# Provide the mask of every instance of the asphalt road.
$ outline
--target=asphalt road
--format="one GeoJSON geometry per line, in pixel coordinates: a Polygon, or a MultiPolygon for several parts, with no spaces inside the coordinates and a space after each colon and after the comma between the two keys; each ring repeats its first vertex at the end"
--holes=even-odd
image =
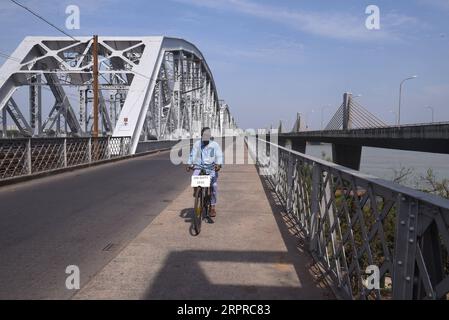
{"type": "Polygon", "coordinates": [[[67,265],[75,265],[79,267],[82,287],[112,259],[154,219],[189,183],[189,176],[182,167],[177,167],[171,164],[168,152],[99,166],[0,188],[0,299],[67,299],[76,293],[65,288],[66,272],[67,265]]]}

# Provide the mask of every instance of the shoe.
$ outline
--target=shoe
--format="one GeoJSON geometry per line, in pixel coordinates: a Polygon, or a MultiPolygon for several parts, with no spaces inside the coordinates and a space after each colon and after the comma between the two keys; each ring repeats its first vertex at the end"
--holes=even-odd
{"type": "Polygon", "coordinates": [[[211,206],[210,213],[210,217],[216,217],[216,211],[215,206],[211,206]]]}

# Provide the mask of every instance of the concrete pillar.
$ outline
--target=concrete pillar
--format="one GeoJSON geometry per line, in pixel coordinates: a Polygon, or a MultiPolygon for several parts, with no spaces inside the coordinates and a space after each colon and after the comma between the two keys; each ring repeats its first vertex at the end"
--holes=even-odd
{"type": "Polygon", "coordinates": [[[360,170],[361,154],[362,150],[362,146],[358,146],[339,144],[332,144],[332,150],[333,162],[339,165],[356,170],[360,170]]]}
{"type": "Polygon", "coordinates": [[[352,94],[350,93],[344,93],[343,100],[344,98],[343,106],[344,104],[343,115],[343,122],[342,129],[345,130],[351,129],[352,127],[350,116],[351,111],[350,110],[351,98],[352,100],[352,94]]]}
{"type": "Polygon", "coordinates": [[[304,153],[306,152],[306,141],[301,139],[280,139],[279,142],[280,145],[284,147],[292,150],[297,152],[304,153]]]}
{"type": "Polygon", "coordinates": [[[301,113],[297,113],[296,119],[293,130],[291,131],[294,132],[298,132],[302,131],[303,127],[301,124],[301,113]]]}

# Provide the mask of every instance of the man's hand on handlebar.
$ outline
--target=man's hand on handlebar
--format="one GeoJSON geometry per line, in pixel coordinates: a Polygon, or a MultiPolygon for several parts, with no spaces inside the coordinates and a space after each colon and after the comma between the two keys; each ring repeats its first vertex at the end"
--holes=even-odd
{"type": "MultiPolygon", "coordinates": [[[[186,170],[187,172],[192,171],[196,168],[195,167],[194,165],[186,165],[186,170]]],[[[214,164],[214,170],[217,172],[221,170],[222,166],[217,164],[214,164]]]]}

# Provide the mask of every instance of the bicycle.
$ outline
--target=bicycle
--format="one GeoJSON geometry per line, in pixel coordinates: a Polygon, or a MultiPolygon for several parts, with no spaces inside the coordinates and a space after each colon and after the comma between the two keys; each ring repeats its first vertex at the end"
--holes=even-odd
{"type": "Polygon", "coordinates": [[[209,214],[210,210],[211,202],[211,184],[212,180],[210,174],[206,173],[214,169],[214,164],[210,165],[195,165],[189,170],[200,170],[199,176],[192,176],[191,181],[191,185],[194,189],[194,211],[193,224],[195,232],[195,235],[199,235],[201,228],[202,220],[206,219],[209,221],[213,221],[209,214]]]}

